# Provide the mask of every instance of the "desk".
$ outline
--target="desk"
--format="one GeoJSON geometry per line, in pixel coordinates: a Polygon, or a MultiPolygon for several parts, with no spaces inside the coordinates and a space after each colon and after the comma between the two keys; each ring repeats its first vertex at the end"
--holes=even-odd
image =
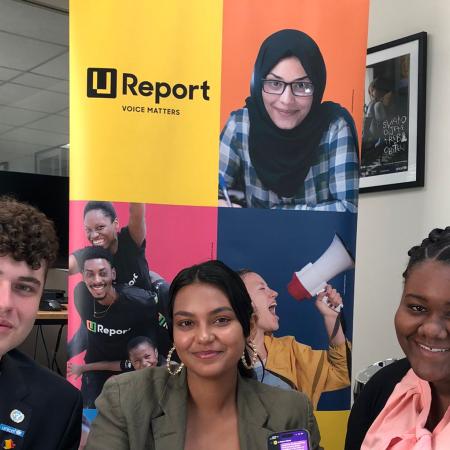
{"type": "Polygon", "coordinates": [[[61,343],[61,337],[64,326],[67,325],[68,318],[67,305],[61,305],[63,309],[60,311],[38,311],[37,316],[35,320],[35,324],[38,328],[37,329],[35,345],[35,356],[36,354],[36,348],[39,334],[40,334],[45,350],[47,357],[47,364],[50,369],[55,370],[60,374],[62,374],[56,360],[58,351],[61,343]],[[50,360],[46,342],[44,336],[42,325],[59,325],[59,329],[56,341],[55,347],[52,353],[52,359],[50,360]]]}
{"type": "Polygon", "coordinates": [[[35,321],[35,325],[66,325],[67,323],[68,312],[67,311],[66,305],[61,305],[63,309],[60,311],[43,311],[39,310],[35,321]]]}

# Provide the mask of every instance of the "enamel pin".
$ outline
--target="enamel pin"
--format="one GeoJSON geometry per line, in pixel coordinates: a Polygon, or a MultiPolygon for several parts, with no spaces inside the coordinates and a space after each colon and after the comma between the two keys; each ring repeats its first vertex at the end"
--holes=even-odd
{"type": "Polygon", "coordinates": [[[24,420],[25,416],[24,415],[20,410],[16,409],[15,408],[12,412],[11,410],[10,416],[11,420],[16,423],[20,423],[24,420]]]}

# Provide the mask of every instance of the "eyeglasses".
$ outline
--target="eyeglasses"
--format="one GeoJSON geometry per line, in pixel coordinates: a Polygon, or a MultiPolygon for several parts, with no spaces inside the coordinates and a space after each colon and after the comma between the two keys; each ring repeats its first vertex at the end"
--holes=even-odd
{"type": "Polygon", "coordinates": [[[284,82],[284,81],[272,79],[262,79],[262,85],[263,91],[269,94],[282,95],[284,92],[287,86],[290,86],[292,94],[295,96],[304,97],[313,95],[314,90],[314,86],[311,82],[305,81],[284,82]]]}

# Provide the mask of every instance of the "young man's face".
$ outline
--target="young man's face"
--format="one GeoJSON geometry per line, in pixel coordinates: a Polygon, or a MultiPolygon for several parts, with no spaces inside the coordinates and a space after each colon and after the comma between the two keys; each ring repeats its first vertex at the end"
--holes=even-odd
{"type": "Polygon", "coordinates": [[[109,294],[112,292],[112,284],[115,279],[116,274],[114,269],[112,269],[110,264],[106,259],[96,258],[96,259],[85,260],[82,274],[83,276],[83,280],[92,296],[97,300],[102,300],[109,294]]]}
{"type": "Polygon", "coordinates": [[[39,305],[45,281],[46,263],[42,261],[41,268],[34,270],[25,261],[17,261],[8,256],[0,256],[0,357],[8,351],[17,347],[23,342],[31,330],[33,326],[39,305]]]}

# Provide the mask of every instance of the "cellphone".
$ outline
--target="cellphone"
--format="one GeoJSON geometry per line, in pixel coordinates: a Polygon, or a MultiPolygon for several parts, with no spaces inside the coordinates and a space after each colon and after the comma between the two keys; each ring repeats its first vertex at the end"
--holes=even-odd
{"type": "Polygon", "coordinates": [[[309,432],[304,429],[295,429],[297,430],[292,430],[275,433],[271,434],[268,438],[268,450],[310,450],[310,445],[309,432]]]}

